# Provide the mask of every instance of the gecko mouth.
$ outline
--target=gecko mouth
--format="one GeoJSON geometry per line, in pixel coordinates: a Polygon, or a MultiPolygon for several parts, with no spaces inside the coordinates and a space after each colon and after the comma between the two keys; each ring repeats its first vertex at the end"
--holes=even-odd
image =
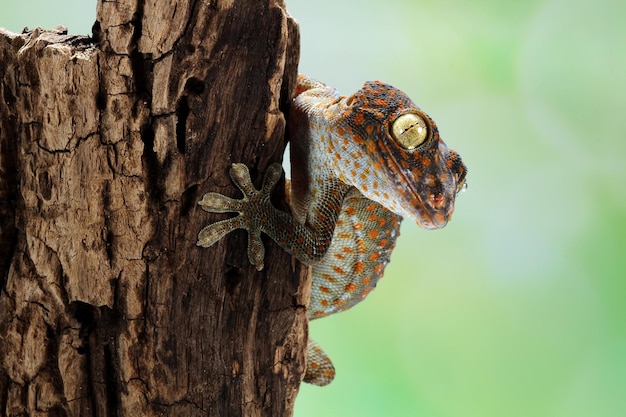
{"type": "Polygon", "coordinates": [[[426,215],[420,218],[418,224],[422,227],[426,229],[433,230],[442,228],[446,225],[449,220],[452,210],[432,210],[426,209],[426,215]]]}

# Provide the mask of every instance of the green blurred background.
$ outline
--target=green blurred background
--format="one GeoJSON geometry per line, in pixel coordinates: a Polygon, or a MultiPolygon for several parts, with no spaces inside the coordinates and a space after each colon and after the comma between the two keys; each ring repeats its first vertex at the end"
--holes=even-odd
{"type": "MultiPolygon", "coordinates": [[[[626,417],[626,126],[626,2],[602,0],[531,0],[526,2],[405,0],[331,1],[287,0],[288,8],[301,24],[302,44],[301,71],[351,94],[366,80],[381,79],[405,91],[436,120],[448,145],[460,152],[469,167],[468,190],[459,196],[454,220],[442,231],[426,231],[406,222],[385,277],[365,302],[346,313],[311,323],[311,334],[333,358],[339,375],[326,389],[303,385],[296,406],[296,417],[323,416],[523,417],[626,417]]],[[[36,26],[68,25],[71,33],[88,34],[95,16],[95,1],[24,1],[1,5],[0,25],[14,31],[36,26]]]]}

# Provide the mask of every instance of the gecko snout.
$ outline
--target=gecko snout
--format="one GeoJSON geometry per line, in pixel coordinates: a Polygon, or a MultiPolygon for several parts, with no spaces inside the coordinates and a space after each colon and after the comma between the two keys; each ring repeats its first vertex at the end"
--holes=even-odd
{"type": "Polygon", "coordinates": [[[427,229],[439,229],[445,227],[450,217],[445,211],[438,210],[431,212],[429,219],[423,219],[426,220],[422,222],[421,226],[427,229]]]}

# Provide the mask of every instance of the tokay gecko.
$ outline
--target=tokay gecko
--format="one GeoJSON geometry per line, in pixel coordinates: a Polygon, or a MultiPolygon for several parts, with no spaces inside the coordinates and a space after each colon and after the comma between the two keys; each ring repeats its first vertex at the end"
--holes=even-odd
{"type": "MultiPolygon", "coordinates": [[[[270,192],[283,173],[280,164],[273,164],[267,170],[260,191],[253,186],[247,166],[234,163],[230,171],[231,178],[244,195],[239,201],[216,193],[207,193],[199,203],[205,211],[216,213],[237,212],[238,216],[205,226],[198,235],[198,246],[209,247],[233,230],[240,228],[248,230],[248,257],[258,270],[263,269],[264,247],[259,234],[265,233],[302,262],[312,266],[312,286],[308,317],[315,319],[348,309],[360,301],[373,289],[380,278],[393,250],[402,218],[406,217],[427,229],[443,228],[453,213],[455,197],[464,186],[467,169],[456,152],[446,147],[433,120],[423,112],[402,92],[383,82],[368,82],[352,96],[341,96],[334,88],[301,75],[298,79],[296,94],[291,106],[287,126],[291,140],[291,156],[292,177],[288,186],[291,214],[278,210],[270,203],[270,192]]],[[[325,385],[332,381],[335,371],[330,359],[313,340],[309,340],[304,381],[318,385],[325,385]]]]}

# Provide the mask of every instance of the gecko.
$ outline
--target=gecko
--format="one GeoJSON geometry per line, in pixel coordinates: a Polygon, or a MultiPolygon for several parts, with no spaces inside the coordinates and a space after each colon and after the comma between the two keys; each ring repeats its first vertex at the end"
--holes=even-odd
{"type": "MultiPolygon", "coordinates": [[[[299,260],[312,267],[312,288],[307,314],[310,321],[346,310],[363,300],[382,276],[395,244],[403,218],[407,218],[426,229],[443,228],[452,216],[456,196],[466,185],[467,169],[458,153],[448,148],[441,138],[435,122],[398,89],[379,81],[367,82],[352,96],[341,96],[336,89],[300,74],[287,119],[292,177],[287,186],[290,213],[276,209],[270,201],[270,193],[284,171],[279,163],[271,164],[267,169],[260,189],[254,188],[247,165],[236,163],[230,168],[230,176],[243,195],[243,199],[235,199],[216,193],[206,193],[198,204],[210,213],[238,213],[237,216],[208,225],[199,232],[197,246],[209,247],[237,228],[248,230],[247,254],[250,262],[259,270],[263,269],[264,248],[260,233],[266,234],[299,260]]],[[[323,387],[334,379],[335,369],[328,356],[314,340],[309,339],[304,381],[323,387]]]]}

